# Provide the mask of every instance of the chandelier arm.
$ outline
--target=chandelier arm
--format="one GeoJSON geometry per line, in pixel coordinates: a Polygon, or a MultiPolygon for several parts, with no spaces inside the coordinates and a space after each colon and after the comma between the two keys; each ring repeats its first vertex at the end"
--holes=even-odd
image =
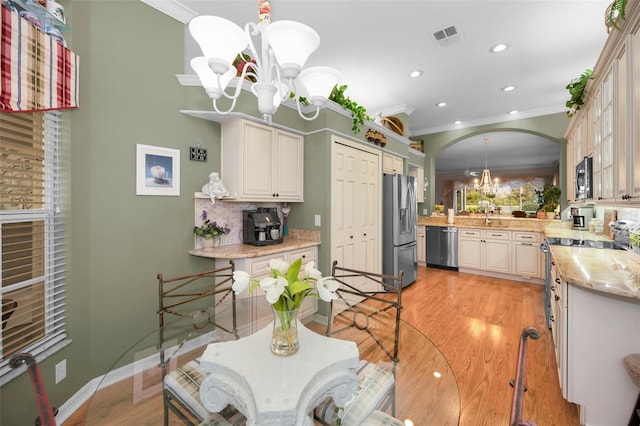
{"type": "Polygon", "coordinates": [[[318,117],[320,109],[320,107],[316,107],[316,110],[314,115],[310,117],[304,115],[300,107],[300,103],[298,99],[295,100],[296,103],[298,112],[301,118],[303,118],[305,120],[309,121],[313,120],[318,117]]]}
{"type": "MultiPolygon", "coordinates": [[[[224,111],[221,111],[217,106],[217,99],[213,99],[213,107],[217,114],[225,115],[231,112],[234,108],[238,98],[237,96],[229,99],[232,99],[232,103],[228,110],[224,111]]],[[[240,84],[237,86],[239,87],[242,85],[240,84]]]]}

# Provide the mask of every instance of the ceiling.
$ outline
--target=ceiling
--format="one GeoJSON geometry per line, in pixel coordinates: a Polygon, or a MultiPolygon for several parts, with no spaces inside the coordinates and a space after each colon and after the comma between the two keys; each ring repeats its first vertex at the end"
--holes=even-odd
{"type": "MultiPolygon", "coordinates": [[[[328,65],[337,68],[341,74],[340,84],[348,85],[346,93],[352,100],[364,106],[370,116],[409,113],[404,135],[409,137],[473,126],[562,112],[568,96],[565,86],[587,68],[593,68],[607,38],[603,13],[611,0],[502,0],[498,1],[372,0],[271,0],[271,21],[287,19],[300,21],[315,29],[321,37],[320,46],[307,62],[307,66],[328,65]],[[441,42],[435,40],[434,33],[454,26],[458,34],[441,42]],[[500,53],[490,53],[489,48],[498,43],[506,43],[510,48],[500,53]],[[424,70],[423,76],[411,79],[408,74],[415,69],[424,70]],[[516,89],[507,93],[500,89],[510,84],[516,89]],[[440,102],[447,102],[443,108],[435,105],[440,102]]],[[[257,21],[257,0],[141,0],[185,22],[195,16],[205,14],[221,16],[241,25],[257,21]]],[[[538,155],[544,156],[550,145],[540,138],[520,133],[492,135],[487,146],[489,150],[502,144],[500,136],[523,147],[531,147],[530,157],[519,153],[503,161],[513,165],[538,155]]],[[[468,146],[456,145],[450,156],[438,157],[437,168],[456,161],[455,169],[465,170],[459,156],[465,153],[470,166],[476,169],[483,167],[485,147],[481,137],[469,141],[468,146]]],[[[188,64],[192,57],[201,55],[197,44],[185,30],[185,73],[193,73],[188,64]]],[[[501,154],[514,153],[514,149],[507,149],[501,154]]],[[[498,158],[490,151],[492,162],[498,158]]]]}

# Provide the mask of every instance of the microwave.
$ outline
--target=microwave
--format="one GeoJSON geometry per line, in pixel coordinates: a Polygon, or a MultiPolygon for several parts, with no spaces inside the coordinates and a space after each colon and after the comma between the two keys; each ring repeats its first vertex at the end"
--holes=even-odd
{"type": "Polygon", "coordinates": [[[592,158],[586,156],[576,167],[575,179],[576,191],[575,193],[576,199],[589,199],[593,198],[593,186],[592,163],[592,158]]]}

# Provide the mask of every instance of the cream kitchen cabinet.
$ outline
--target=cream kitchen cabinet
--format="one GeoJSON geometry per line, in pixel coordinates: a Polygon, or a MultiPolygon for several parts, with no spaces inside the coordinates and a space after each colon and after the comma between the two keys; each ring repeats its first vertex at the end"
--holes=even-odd
{"type": "MultiPolygon", "coordinates": [[[[270,271],[268,262],[272,259],[279,259],[291,263],[300,258],[302,259],[302,270],[308,262],[312,261],[316,262],[316,269],[318,269],[317,260],[317,246],[305,248],[292,250],[264,256],[249,258],[242,258],[234,259],[236,270],[247,271],[252,278],[259,279],[269,276],[270,271]]],[[[259,296],[253,298],[251,303],[245,311],[238,312],[239,324],[249,324],[253,328],[250,332],[258,331],[268,324],[273,318],[271,306],[264,296],[264,293],[258,286],[250,296],[259,296]]],[[[302,304],[297,317],[302,320],[314,314],[316,310],[317,300],[315,297],[307,297],[302,304]]],[[[216,259],[216,266],[229,263],[227,259],[216,259]]],[[[236,297],[250,297],[248,291],[236,297]]]]}
{"type": "Polygon", "coordinates": [[[511,266],[512,262],[511,257],[511,231],[484,229],[462,228],[459,231],[459,267],[464,268],[468,268],[507,274],[511,274],[511,266]]]}
{"type": "Polygon", "coordinates": [[[424,168],[414,166],[410,166],[408,170],[408,175],[415,177],[416,187],[416,194],[417,202],[420,203],[424,202],[424,168]]]}
{"type": "Polygon", "coordinates": [[[418,265],[422,266],[426,266],[426,243],[425,226],[417,226],[416,229],[417,253],[417,259],[418,265]]]}
{"type": "Polygon", "coordinates": [[[542,253],[539,247],[540,238],[540,234],[536,232],[513,232],[513,237],[512,241],[513,247],[513,274],[519,275],[525,277],[542,278],[543,266],[542,253]]]}
{"type": "Polygon", "coordinates": [[[303,202],[304,171],[303,167],[304,157],[304,141],[302,136],[277,129],[258,123],[242,119],[234,119],[222,124],[221,139],[221,176],[230,198],[240,201],[258,201],[303,202]]]}
{"type": "Polygon", "coordinates": [[[404,174],[404,163],[403,158],[385,152],[383,155],[383,173],[396,174],[404,174]]]}

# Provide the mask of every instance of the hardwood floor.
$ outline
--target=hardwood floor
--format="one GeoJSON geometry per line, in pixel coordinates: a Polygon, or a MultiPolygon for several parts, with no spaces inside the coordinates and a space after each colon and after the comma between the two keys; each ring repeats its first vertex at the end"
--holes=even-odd
{"type": "Polygon", "coordinates": [[[526,381],[527,387],[524,403],[524,418],[537,424],[565,426],[579,425],[578,407],[563,399],[559,384],[551,334],[545,324],[543,305],[544,295],[543,286],[431,268],[419,268],[418,281],[404,290],[402,318],[420,330],[436,344],[449,362],[458,382],[461,402],[461,425],[488,426],[508,425],[513,391],[509,383],[515,376],[520,336],[524,327],[534,326],[540,334],[539,340],[528,340],[526,381]]]}
{"type": "MultiPolygon", "coordinates": [[[[524,402],[524,418],[542,426],[579,426],[578,408],[562,399],[557,374],[555,358],[550,332],[544,323],[543,298],[543,286],[431,268],[420,267],[417,282],[403,290],[403,307],[402,318],[417,328],[437,345],[449,362],[458,382],[461,406],[460,426],[505,426],[509,424],[512,394],[509,381],[514,379],[521,333],[524,327],[535,327],[540,334],[539,340],[528,340],[526,382],[528,387],[524,402]]],[[[80,408],[63,426],[84,425],[84,410],[80,408]]]]}

